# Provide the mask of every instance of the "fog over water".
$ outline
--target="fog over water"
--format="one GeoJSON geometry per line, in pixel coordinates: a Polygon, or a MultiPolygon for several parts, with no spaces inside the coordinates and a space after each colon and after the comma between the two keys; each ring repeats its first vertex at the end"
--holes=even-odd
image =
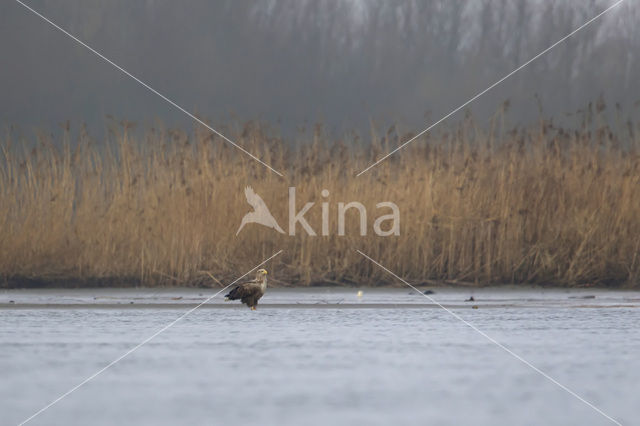
{"type": "MultiPolygon", "coordinates": [[[[332,130],[356,129],[366,133],[371,119],[381,126],[399,122],[405,130],[421,130],[611,5],[613,1],[500,0],[452,1],[310,1],[278,0],[251,2],[191,0],[183,3],[166,0],[121,1],[73,0],[31,0],[27,3],[181,105],[219,124],[260,118],[288,132],[320,120],[332,130]]],[[[34,126],[55,127],[69,118],[75,125],[86,121],[91,131],[102,137],[106,114],[147,124],[158,118],[171,126],[192,127],[191,120],[15,2],[9,1],[0,4],[0,49],[3,59],[0,69],[0,125],[15,124],[28,135],[34,126]]],[[[483,123],[509,99],[509,124],[532,121],[542,112],[559,120],[573,120],[564,113],[573,112],[602,95],[611,112],[619,102],[625,118],[638,116],[640,95],[635,84],[640,76],[638,8],[627,1],[471,105],[473,114],[483,123]]],[[[463,117],[462,111],[451,120],[463,117]]]]}

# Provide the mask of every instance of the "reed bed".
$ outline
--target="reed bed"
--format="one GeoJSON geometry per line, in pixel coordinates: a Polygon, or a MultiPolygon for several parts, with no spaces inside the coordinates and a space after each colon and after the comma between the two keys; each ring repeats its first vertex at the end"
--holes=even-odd
{"type": "Polygon", "coordinates": [[[640,156],[637,123],[615,130],[603,123],[585,122],[581,128],[567,130],[545,121],[507,131],[494,124],[482,130],[470,118],[422,138],[358,178],[356,173],[412,136],[392,128],[381,134],[373,131],[366,143],[353,136],[331,141],[319,128],[305,137],[303,143],[289,144],[256,123],[224,130],[235,141],[286,175],[283,179],[201,127],[191,132],[154,128],[135,138],[130,124],[113,125],[108,136],[98,142],[82,131],[73,141],[67,128],[60,142],[43,133],[32,140],[17,139],[11,132],[0,142],[0,285],[219,285],[227,283],[282,248],[285,252],[267,265],[275,284],[297,286],[324,284],[353,285],[398,284],[393,278],[358,254],[357,248],[413,283],[478,285],[512,283],[572,286],[599,285],[632,287],[640,285],[640,156]],[[298,210],[305,202],[316,202],[306,217],[319,236],[308,236],[298,225],[296,237],[252,224],[235,235],[243,215],[251,210],[244,197],[244,186],[251,186],[260,194],[281,226],[287,231],[288,187],[296,186],[298,210]],[[381,201],[394,201],[400,209],[400,236],[380,237],[372,231],[373,220],[383,212],[374,206],[381,201]],[[368,208],[368,236],[360,236],[356,212],[348,212],[345,237],[337,234],[337,202],[359,201],[368,208]],[[321,236],[321,202],[329,202],[330,236],[321,236]],[[329,190],[329,197],[320,196],[323,189],[329,190]]]}

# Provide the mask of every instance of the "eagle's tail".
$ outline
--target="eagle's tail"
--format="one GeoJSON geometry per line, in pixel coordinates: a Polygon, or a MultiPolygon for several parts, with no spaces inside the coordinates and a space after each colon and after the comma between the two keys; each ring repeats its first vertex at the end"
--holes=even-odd
{"type": "Polygon", "coordinates": [[[225,295],[225,301],[234,300],[238,299],[237,294],[238,287],[235,287],[235,288],[225,295]]]}

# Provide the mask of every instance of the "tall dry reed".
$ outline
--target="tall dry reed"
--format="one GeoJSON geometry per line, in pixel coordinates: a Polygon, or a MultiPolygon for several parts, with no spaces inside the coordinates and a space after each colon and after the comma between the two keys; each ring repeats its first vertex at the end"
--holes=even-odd
{"type": "Polygon", "coordinates": [[[640,283],[640,156],[637,124],[614,133],[605,125],[585,124],[581,129],[569,131],[544,122],[532,127],[505,131],[492,126],[487,130],[478,129],[471,119],[417,141],[360,177],[354,174],[411,136],[391,129],[384,135],[373,134],[367,145],[354,138],[330,141],[318,129],[305,144],[292,148],[255,123],[229,134],[235,141],[286,175],[282,179],[207,131],[198,128],[192,133],[154,129],[135,139],[129,124],[113,127],[107,140],[96,142],[83,132],[72,142],[69,131],[55,143],[43,133],[33,143],[7,135],[1,143],[0,180],[0,272],[4,285],[47,283],[175,285],[213,284],[205,270],[222,282],[240,274],[281,248],[285,252],[268,266],[276,282],[285,285],[307,285],[316,283],[375,284],[392,282],[391,277],[356,253],[358,248],[413,283],[433,282],[635,285],[640,283]],[[311,238],[299,226],[296,236],[283,235],[254,224],[235,235],[242,216],[250,210],[242,190],[249,184],[261,195],[285,231],[288,217],[288,186],[296,186],[298,209],[308,200],[317,203],[306,216],[319,235],[311,238]],[[394,201],[401,211],[400,236],[381,237],[372,232],[373,220],[381,213],[374,205],[382,201],[394,201]],[[337,202],[359,201],[367,207],[369,236],[360,236],[355,211],[348,212],[347,236],[337,236],[337,202]],[[321,202],[330,203],[330,236],[320,236],[321,202]],[[331,191],[327,198],[320,196],[322,189],[331,191]]]}

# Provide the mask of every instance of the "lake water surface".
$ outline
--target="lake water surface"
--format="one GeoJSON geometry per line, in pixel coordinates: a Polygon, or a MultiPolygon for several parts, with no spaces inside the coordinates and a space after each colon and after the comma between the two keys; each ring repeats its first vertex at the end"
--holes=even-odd
{"type": "MultiPolygon", "coordinates": [[[[332,289],[279,290],[268,290],[257,311],[215,298],[29,422],[34,425],[173,425],[178,424],[333,425],[354,424],[521,425],[613,424],[606,418],[518,360],[426,298],[408,289],[364,290],[361,298],[354,290],[332,289]]],[[[0,290],[0,425],[18,424],[215,292],[210,290],[100,290],[0,290]]],[[[640,292],[490,289],[474,290],[437,290],[432,297],[623,424],[640,424],[640,292]],[[473,294],[475,302],[463,301],[473,294]]]]}

